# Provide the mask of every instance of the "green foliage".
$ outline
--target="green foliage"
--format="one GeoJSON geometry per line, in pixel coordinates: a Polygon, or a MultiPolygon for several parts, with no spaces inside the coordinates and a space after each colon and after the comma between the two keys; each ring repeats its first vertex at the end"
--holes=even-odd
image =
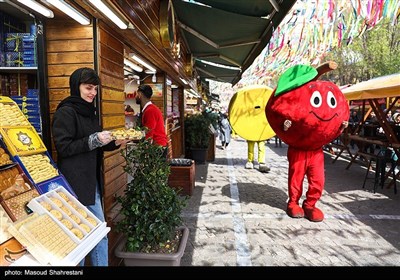
{"type": "Polygon", "coordinates": [[[360,37],[354,39],[352,43],[346,46],[345,44],[340,48],[336,48],[328,55],[327,60],[333,60],[338,63],[338,69],[329,73],[331,79],[339,83],[340,85],[351,84],[377,77],[391,74],[399,72],[400,66],[400,24],[393,25],[386,20],[370,30],[365,31],[360,37]]]}
{"type": "Polygon", "coordinates": [[[198,114],[190,115],[186,116],[184,122],[185,136],[186,146],[190,148],[208,148],[209,144],[210,136],[210,132],[209,127],[211,123],[210,118],[203,114],[198,114]]]}
{"type": "Polygon", "coordinates": [[[186,206],[186,198],[179,196],[174,189],[168,185],[168,177],[170,173],[170,167],[164,156],[162,147],[151,144],[149,140],[144,139],[131,147],[127,148],[126,152],[121,152],[126,162],[124,170],[134,178],[128,183],[123,196],[116,197],[122,208],[121,211],[123,218],[118,222],[116,227],[117,231],[123,233],[127,238],[126,250],[130,252],[143,252],[148,251],[148,248],[154,247],[173,239],[177,228],[182,225],[181,211],[186,206]]]}
{"type": "Polygon", "coordinates": [[[209,112],[204,111],[203,114],[210,122],[214,128],[215,129],[217,130],[219,125],[218,126],[219,119],[219,115],[218,113],[209,111],[209,112]]]}

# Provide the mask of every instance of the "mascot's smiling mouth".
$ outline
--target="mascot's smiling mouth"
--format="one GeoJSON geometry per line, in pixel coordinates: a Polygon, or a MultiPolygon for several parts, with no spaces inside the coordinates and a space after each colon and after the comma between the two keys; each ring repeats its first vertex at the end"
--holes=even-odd
{"type": "Polygon", "coordinates": [[[318,116],[314,111],[312,111],[308,112],[314,114],[315,117],[322,121],[327,122],[332,120],[335,116],[338,117],[338,115],[336,112],[331,118],[327,119],[324,119],[318,116]]]}

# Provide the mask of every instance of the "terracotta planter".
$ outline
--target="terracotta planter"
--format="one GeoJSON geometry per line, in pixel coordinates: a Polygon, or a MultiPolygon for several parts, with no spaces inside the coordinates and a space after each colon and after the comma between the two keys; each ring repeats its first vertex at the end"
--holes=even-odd
{"type": "Polygon", "coordinates": [[[140,253],[128,252],[124,251],[125,244],[126,242],[126,238],[123,238],[117,246],[114,253],[118,257],[123,259],[125,266],[180,266],[181,256],[182,258],[186,246],[189,234],[189,229],[186,227],[180,227],[183,233],[179,247],[177,252],[173,254],[166,254],[140,253]]]}

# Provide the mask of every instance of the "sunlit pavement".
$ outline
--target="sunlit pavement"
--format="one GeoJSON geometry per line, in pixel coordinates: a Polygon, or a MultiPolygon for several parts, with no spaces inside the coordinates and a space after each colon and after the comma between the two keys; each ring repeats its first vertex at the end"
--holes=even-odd
{"type": "MultiPolygon", "coordinates": [[[[287,147],[284,143],[282,148],[276,147],[273,138],[270,144],[266,144],[266,163],[272,170],[268,173],[262,173],[255,169],[245,169],[247,154],[247,145],[243,139],[232,140],[227,150],[221,150],[218,142],[215,161],[196,166],[196,187],[183,214],[185,224],[190,228],[190,237],[180,265],[187,266],[400,266],[400,194],[395,195],[392,188],[378,188],[376,194],[372,192],[373,180],[367,180],[366,189],[362,189],[366,168],[354,163],[349,170],[344,170],[348,162],[341,158],[332,164],[332,155],[325,153],[325,174],[326,180],[324,193],[317,205],[325,214],[324,222],[317,223],[311,222],[304,218],[294,220],[285,214],[287,195],[287,147]]],[[[307,179],[304,183],[304,194],[307,189],[307,179]]]]}

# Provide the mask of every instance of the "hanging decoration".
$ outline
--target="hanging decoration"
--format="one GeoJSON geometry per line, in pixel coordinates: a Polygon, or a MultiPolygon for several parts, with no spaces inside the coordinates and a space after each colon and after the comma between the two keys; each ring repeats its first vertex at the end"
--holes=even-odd
{"type": "Polygon", "coordinates": [[[302,0],[297,2],[293,8],[275,31],[268,45],[242,76],[240,85],[259,84],[265,75],[271,77],[277,76],[287,68],[296,64],[306,64],[314,66],[321,64],[328,53],[335,48],[351,44],[354,38],[359,37],[365,32],[377,26],[384,18],[388,18],[393,26],[400,15],[400,0],[320,0],[308,1],[302,0]]]}

